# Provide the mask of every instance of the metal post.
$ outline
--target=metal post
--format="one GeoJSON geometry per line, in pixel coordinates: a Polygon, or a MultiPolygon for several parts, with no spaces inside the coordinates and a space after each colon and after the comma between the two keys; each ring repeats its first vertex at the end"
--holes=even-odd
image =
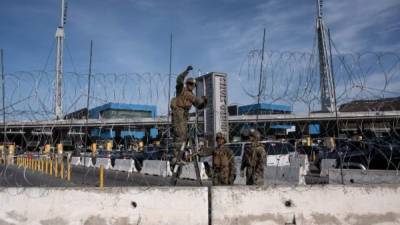
{"type": "Polygon", "coordinates": [[[171,133],[170,128],[171,130],[170,110],[170,106],[171,96],[170,98],[171,92],[171,88],[172,70],[172,49],[173,39],[173,35],[171,32],[170,37],[170,51],[169,70],[169,74],[168,93],[168,102],[167,106],[168,110],[167,121],[168,119],[167,132],[168,132],[167,135],[166,149],[166,153],[165,157],[167,161],[168,150],[169,148],[169,142],[171,137],[171,133]]]}
{"type": "MultiPolygon", "coordinates": [[[[264,27],[263,34],[263,40],[262,45],[261,60],[260,71],[259,84],[258,88],[257,103],[257,107],[260,107],[260,98],[262,90],[261,85],[262,87],[263,71],[264,54],[265,42],[265,36],[266,30],[264,27]]],[[[257,110],[256,117],[256,127],[258,127],[258,123],[259,111],[261,110],[257,110]]]]}
{"type": "Polygon", "coordinates": [[[2,156],[3,160],[6,160],[6,147],[5,145],[7,137],[6,132],[6,128],[5,105],[5,83],[4,64],[4,58],[3,49],[0,50],[1,64],[1,70],[2,88],[2,96],[3,120],[3,143],[2,156]]]}
{"type": "MultiPolygon", "coordinates": [[[[85,160],[87,148],[88,130],[88,125],[87,127],[89,117],[89,113],[90,97],[91,78],[92,68],[92,58],[93,44],[93,40],[91,40],[90,45],[90,50],[89,63],[88,82],[87,102],[86,106],[87,114],[86,112],[86,117],[85,136],[85,149],[84,156],[83,160],[84,168],[86,168],[86,160],[85,160]]],[[[83,183],[85,183],[85,176],[83,176],[83,183]]]]}
{"type": "MultiPolygon", "coordinates": [[[[340,147],[340,141],[339,137],[340,131],[338,117],[337,104],[336,89],[334,75],[333,65],[331,40],[330,29],[328,29],[328,35],[330,59],[330,66],[332,78],[333,92],[333,96],[335,111],[336,128],[337,136],[337,146],[335,142],[336,148],[337,149],[339,145],[340,147]]],[[[341,159],[340,167],[341,179],[341,183],[344,184],[343,173],[343,160],[341,159]]]]}

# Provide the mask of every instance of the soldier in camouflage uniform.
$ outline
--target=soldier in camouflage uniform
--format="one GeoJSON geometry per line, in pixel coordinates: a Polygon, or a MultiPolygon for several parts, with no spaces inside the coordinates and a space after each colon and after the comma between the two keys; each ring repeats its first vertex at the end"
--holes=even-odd
{"type": "Polygon", "coordinates": [[[246,169],[246,185],[263,185],[264,179],[264,167],[266,164],[266,152],[262,144],[258,142],[260,138],[260,134],[257,130],[251,129],[249,135],[251,143],[251,146],[247,147],[244,152],[241,165],[240,172],[241,177],[244,177],[244,169],[246,169]]]}
{"type": "Polygon", "coordinates": [[[212,175],[213,185],[233,185],[236,175],[234,155],[231,149],[230,149],[224,145],[226,141],[226,136],[221,132],[216,133],[217,148],[204,148],[201,153],[198,154],[201,156],[207,156],[212,155],[212,175]]]}
{"type": "Polygon", "coordinates": [[[188,66],[187,69],[178,76],[176,82],[176,97],[172,99],[170,105],[172,113],[172,126],[174,141],[174,157],[171,163],[173,165],[177,162],[177,158],[180,159],[182,158],[177,154],[181,154],[182,146],[187,140],[189,111],[193,105],[198,109],[202,109],[206,106],[207,100],[204,96],[200,98],[195,96],[193,93],[193,90],[195,86],[195,78],[188,78],[186,81],[186,85],[184,88],[184,81],[186,77],[193,68],[192,66],[188,66]]]}

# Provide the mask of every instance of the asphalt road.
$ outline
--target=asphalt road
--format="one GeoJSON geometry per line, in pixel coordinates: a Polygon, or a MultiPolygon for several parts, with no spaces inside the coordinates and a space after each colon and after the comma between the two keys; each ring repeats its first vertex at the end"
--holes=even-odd
{"type": "MultiPolygon", "coordinates": [[[[71,174],[71,181],[64,180],[35,171],[14,165],[6,166],[2,164],[0,166],[0,187],[83,187],[81,186],[90,187],[99,187],[99,169],[95,168],[85,168],[80,166],[72,167],[71,174]]],[[[108,170],[105,170],[104,177],[104,187],[135,186],[170,186],[171,177],[164,178],[157,176],[145,175],[138,173],[131,173],[108,170]]],[[[199,186],[198,181],[178,179],[177,186],[199,186]]],[[[202,186],[211,185],[211,181],[204,181],[202,186]]]]}
{"type": "Polygon", "coordinates": [[[71,187],[75,186],[74,184],[69,182],[65,180],[62,180],[58,178],[46,175],[40,174],[42,173],[32,171],[32,170],[21,167],[14,165],[7,166],[3,164],[0,164],[0,187],[71,187]]]}

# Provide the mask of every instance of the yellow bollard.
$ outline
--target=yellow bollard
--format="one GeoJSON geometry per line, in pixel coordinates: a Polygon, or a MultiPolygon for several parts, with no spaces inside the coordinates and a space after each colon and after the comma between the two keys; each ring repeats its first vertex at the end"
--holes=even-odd
{"type": "Polygon", "coordinates": [[[102,165],[100,166],[99,181],[99,187],[102,188],[104,187],[104,166],[102,165]]]}
{"type": "Polygon", "coordinates": [[[64,179],[64,164],[63,160],[61,160],[60,165],[60,178],[63,179],[64,179]]]}
{"type": "Polygon", "coordinates": [[[54,164],[55,172],[55,177],[58,177],[58,161],[56,157],[55,159],[55,166],[54,164]]]}
{"type": "Polygon", "coordinates": [[[71,179],[71,164],[69,161],[67,164],[67,180],[70,181],[71,179]]]}
{"type": "Polygon", "coordinates": [[[52,176],[53,174],[53,163],[51,162],[53,162],[51,158],[50,157],[49,164],[50,162],[49,169],[49,175],[52,176]]]}
{"type": "Polygon", "coordinates": [[[45,159],[45,174],[48,174],[48,159],[45,159]]]}

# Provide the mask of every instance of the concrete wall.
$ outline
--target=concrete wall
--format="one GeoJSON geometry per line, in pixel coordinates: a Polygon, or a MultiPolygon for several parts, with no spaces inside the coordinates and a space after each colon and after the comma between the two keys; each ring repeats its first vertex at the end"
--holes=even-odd
{"type": "Polygon", "coordinates": [[[212,225],[262,225],[260,224],[277,225],[293,224],[300,225],[311,225],[315,224],[332,225],[352,224],[361,225],[383,224],[387,225],[392,224],[400,224],[400,185],[374,186],[330,186],[299,186],[295,187],[275,186],[251,187],[247,186],[237,187],[214,187],[212,190],[212,225]]]}
{"type": "Polygon", "coordinates": [[[261,224],[278,225],[311,225],[315,224],[332,225],[352,224],[359,225],[383,225],[400,224],[400,185],[388,185],[375,186],[341,186],[337,185],[315,186],[222,186],[210,188],[211,196],[208,200],[208,189],[204,187],[179,187],[107,188],[103,189],[91,188],[66,189],[60,188],[10,188],[0,189],[0,225],[7,225],[14,224],[45,225],[55,224],[60,225],[104,225],[108,224],[121,225],[154,224],[181,225],[256,225],[261,224]]]}
{"type": "Polygon", "coordinates": [[[343,173],[343,184],[389,184],[391,183],[396,184],[400,184],[400,172],[395,170],[371,170],[349,169],[342,169],[342,171],[339,169],[329,169],[329,184],[342,184],[342,175],[343,173]]]}
{"type": "Polygon", "coordinates": [[[163,224],[174,225],[185,225],[189,224],[204,225],[208,225],[208,193],[207,188],[197,187],[188,188],[182,187],[168,188],[145,187],[141,188],[107,188],[103,190],[93,188],[89,189],[25,188],[27,189],[18,188],[0,189],[0,225],[22,224],[31,225],[76,225],[80,224],[87,225],[134,225],[138,224],[155,225],[163,224]]]}

